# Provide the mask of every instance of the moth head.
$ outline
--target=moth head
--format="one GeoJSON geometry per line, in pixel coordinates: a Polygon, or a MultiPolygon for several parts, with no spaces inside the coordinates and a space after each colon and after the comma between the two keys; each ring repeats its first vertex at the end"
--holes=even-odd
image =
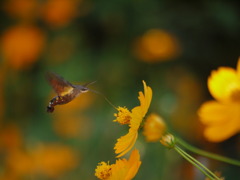
{"type": "Polygon", "coordinates": [[[81,89],[82,90],[80,91],[84,93],[89,91],[90,90],[86,87],[82,87],[81,89]]]}

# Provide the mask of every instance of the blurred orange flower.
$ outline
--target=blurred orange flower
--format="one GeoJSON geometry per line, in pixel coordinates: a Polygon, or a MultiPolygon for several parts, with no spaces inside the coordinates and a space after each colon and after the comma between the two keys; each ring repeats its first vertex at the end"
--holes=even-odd
{"type": "Polygon", "coordinates": [[[79,0],[48,0],[43,6],[42,13],[44,20],[50,25],[54,27],[61,27],[66,25],[70,23],[73,18],[77,16],[78,5],[81,1],[79,0]]]}
{"type": "Polygon", "coordinates": [[[99,163],[99,164],[95,170],[95,176],[102,180],[130,180],[134,178],[137,173],[139,168],[141,164],[139,151],[135,149],[136,150],[133,150],[130,156],[129,160],[123,159],[118,159],[115,164],[110,165],[104,162],[99,163]]]}
{"type": "Polygon", "coordinates": [[[130,118],[129,123],[130,128],[128,134],[119,138],[116,143],[114,149],[115,149],[115,153],[119,155],[116,157],[120,157],[126,154],[134,145],[137,139],[138,135],[138,130],[142,121],[148,110],[152,99],[152,89],[148,86],[146,84],[144,80],[143,82],[144,90],[144,94],[140,90],[139,95],[140,106],[133,108],[130,113],[130,111],[125,111],[125,113],[122,113],[123,109],[120,107],[116,110],[120,111],[116,114],[114,115],[118,118],[117,119],[113,121],[124,122],[125,122],[126,116],[129,120],[130,118]]]}
{"type": "Polygon", "coordinates": [[[4,149],[8,151],[14,151],[19,148],[21,147],[22,143],[22,135],[18,126],[14,124],[10,124],[1,128],[0,133],[0,149],[4,149]]]}
{"type": "Polygon", "coordinates": [[[141,37],[136,40],[134,48],[134,54],[141,60],[147,62],[156,62],[168,60],[174,58],[179,55],[180,51],[180,47],[178,42],[176,38],[174,36],[167,32],[163,30],[157,29],[150,29],[141,37]]]}
{"type": "Polygon", "coordinates": [[[18,18],[25,19],[31,19],[37,16],[38,14],[39,3],[38,0],[9,0],[5,2],[4,7],[5,11],[11,16],[18,18]]]}
{"type": "Polygon", "coordinates": [[[25,26],[17,25],[19,26],[12,27],[5,32],[2,37],[2,47],[3,55],[7,62],[12,68],[17,70],[21,69],[25,69],[32,65],[34,63],[35,63],[39,56],[44,46],[45,37],[42,31],[36,27],[32,26],[25,26]]]}
{"type": "Polygon", "coordinates": [[[147,141],[150,142],[154,142],[159,141],[163,134],[165,133],[166,129],[166,125],[161,117],[156,114],[152,113],[147,117],[145,122],[144,125],[143,129],[143,133],[145,136],[147,141]]]}
{"type": "Polygon", "coordinates": [[[92,122],[89,118],[82,115],[70,115],[68,116],[63,114],[63,116],[56,116],[58,117],[54,118],[53,125],[55,132],[60,136],[66,138],[75,138],[88,139],[90,136],[92,132],[92,122]]]}
{"type": "Polygon", "coordinates": [[[49,176],[50,177],[56,178],[63,174],[65,172],[71,170],[77,166],[78,162],[78,158],[73,150],[69,147],[64,145],[56,144],[50,144],[52,145],[40,146],[34,150],[32,154],[33,160],[33,164],[35,167],[35,171],[49,176]]]}
{"type": "Polygon", "coordinates": [[[10,173],[18,178],[16,179],[21,179],[21,177],[29,176],[39,174],[43,175],[50,178],[57,178],[64,173],[73,169],[77,166],[78,162],[78,157],[74,151],[69,147],[64,145],[56,144],[51,144],[49,145],[44,145],[36,147],[28,151],[24,151],[20,148],[13,151],[7,153],[6,160],[6,170],[5,168],[6,173],[10,173]]]}
{"type": "Polygon", "coordinates": [[[210,141],[215,142],[220,142],[225,140],[229,138],[240,131],[240,110],[239,112],[240,106],[240,59],[239,57],[237,68],[236,70],[232,68],[226,67],[221,67],[217,70],[212,71],[211,75],[208,79],[208,86],[209,90],[212,95],[216,100],[209,101],[204,103],[200,108],[198,112],[201,122],[206,126],[204,132],[205,137],[210,141]]]}
{"type": "Polygon", "coordinates": [[[9,171],[16,176],[20,178],[20,177],[28,174],[29,175],[33,173],[35,168],[35,166],[32,158],[31,155],[26,152],[20,151],[19,149],[8,154],[6,160],[7,170],[9,171]]]}

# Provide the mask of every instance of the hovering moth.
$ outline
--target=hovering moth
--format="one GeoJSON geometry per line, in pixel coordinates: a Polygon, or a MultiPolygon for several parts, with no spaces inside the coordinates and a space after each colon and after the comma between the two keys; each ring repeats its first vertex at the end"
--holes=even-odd
{"type": "Polygon", "coordinates": [[[47,79],[54,90],[56,92],[57,96],[56,96],[51,100],[50,101],[47,107],[47,112],[52,113],[54,110],[54,106],[58,105],[62,105],[67,103],[71,101],[76,98],[76,97],[82,93],[85,93],[89,91],[89,88],[86,87],[96,81],[82,85],[71,84],[71,83],[66,80],[62,77],[52,72],[48,72],[47,75],[47,79]]]}

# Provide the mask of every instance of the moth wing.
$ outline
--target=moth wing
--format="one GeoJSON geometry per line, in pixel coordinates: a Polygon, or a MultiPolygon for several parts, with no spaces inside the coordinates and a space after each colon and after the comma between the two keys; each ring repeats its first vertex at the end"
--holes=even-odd
{"type": "Polygon", "coordinates": [[[50,84],[54,90],[57,94],[59,96],[63,96],[72,92],[74,88],[74,86],[69,82],[62,77],[52,72],[48,72],[47,75],[47,79],[50,84]]]}

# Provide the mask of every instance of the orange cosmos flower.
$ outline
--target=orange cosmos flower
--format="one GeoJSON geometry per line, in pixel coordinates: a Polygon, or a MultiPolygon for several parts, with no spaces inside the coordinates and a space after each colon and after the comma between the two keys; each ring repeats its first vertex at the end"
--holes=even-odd
{"type": "Polygon", "coordinates": [[[141,60],[147,62],[156,62],[168,60],[173,58],[180,54],[180,48],[179,44],[177,40],[174,36],[167,32],[163,30],[159,29],[150,29],[141,37],[136,40],[134,48],[134,52],[137,57],[141,60]]]}
{"type": "Polygon", "coordinates": [[[100,163],[99,164],[95,170],[95,176],[102,180],[130,180],[134,178],[141,164],[139,151],[135,149],[136,150],[133,150],[130,156],[129,160],[123,159],[118,159],[115,164],[109,165],[109,163],[102,162],[100,163]]]}
{"type": "Polygon", "coordinates": [[[34,166],[34,170],[39,173],[39,172],[53,178],[53,179],[57,179],[63,174],[73,169],[78,165],[78,161],[79,159],[75,151],[70,147],[64,145],[58,144],[49,144],[51,145],[40,146],[34,149],[31,156],[33,161],[32,166],[34,166]]]}
{"type": "Polygon", "coordinates": [[[66,25],[70,23],[73,18],[77,16],[78,6],[81,1],[77,0],[50,0],[46,2],[43,7],[43,17],[46,22],[54,27],[61,27],[66,25]]]}
{"type": "Polygon", "coordinates": [[[138,106],[132,109],[130,113],[124,106],[124,108],[120,107],[116,109],[120,112],[117,112],[119,113],[114,115],[118,118],[114,121],[124,124],[128,123],[130,128],[128,134],[119,138],[116,143],[114,148],[116,154],[120,154],[116,157],[120,157],[126,154],[134,145],[138,136],[138,130],[142,121],[148,110],[152,99],[152,89],[148,86],[146,84],[143,80],[144,92],[139,92],[139,96],[138,98],[140,102],[140,106],[138,106]]]}
{"type": "Polygon", "coordinates": [[[212,95],[216,100],[209,101],[204,103],[200,108],[198,112],[201,122],[206,126],[204,131],[204,135],[209,141],[216,142],[220,142],[225,140],[232,136],[240,131],[240,110],[239,112],[240,106],[240,59],[239,57],[237,68],[236,70],[232,68],[226,67],[220,67],[218,70],[212,71],[211,75],[208,79],[208,86],[209,90],[212,95]]]}
{"type": "Polygon", "coordinates": [[[45,39],[44,35],[42,31],[36,27],[32,26],[23,26],[19,25],[19,26],[12,27],[5,32],[2,37],[2,47],[3,55],[9,65],[14,69],[18,70],[27,68],[36,62],[42,50],[44,45],[45,39]]]}
{"type": "Polygon", "coordinates": [[[166,126],[162,118],[156,114],[153,113],[149,115],[146,120],[143,128],[144,128],[143,134],[145,135],[147,141],[150,142],[154,142],[159,141],[162,136],[165,132],[166,130],[166,126]]]}

